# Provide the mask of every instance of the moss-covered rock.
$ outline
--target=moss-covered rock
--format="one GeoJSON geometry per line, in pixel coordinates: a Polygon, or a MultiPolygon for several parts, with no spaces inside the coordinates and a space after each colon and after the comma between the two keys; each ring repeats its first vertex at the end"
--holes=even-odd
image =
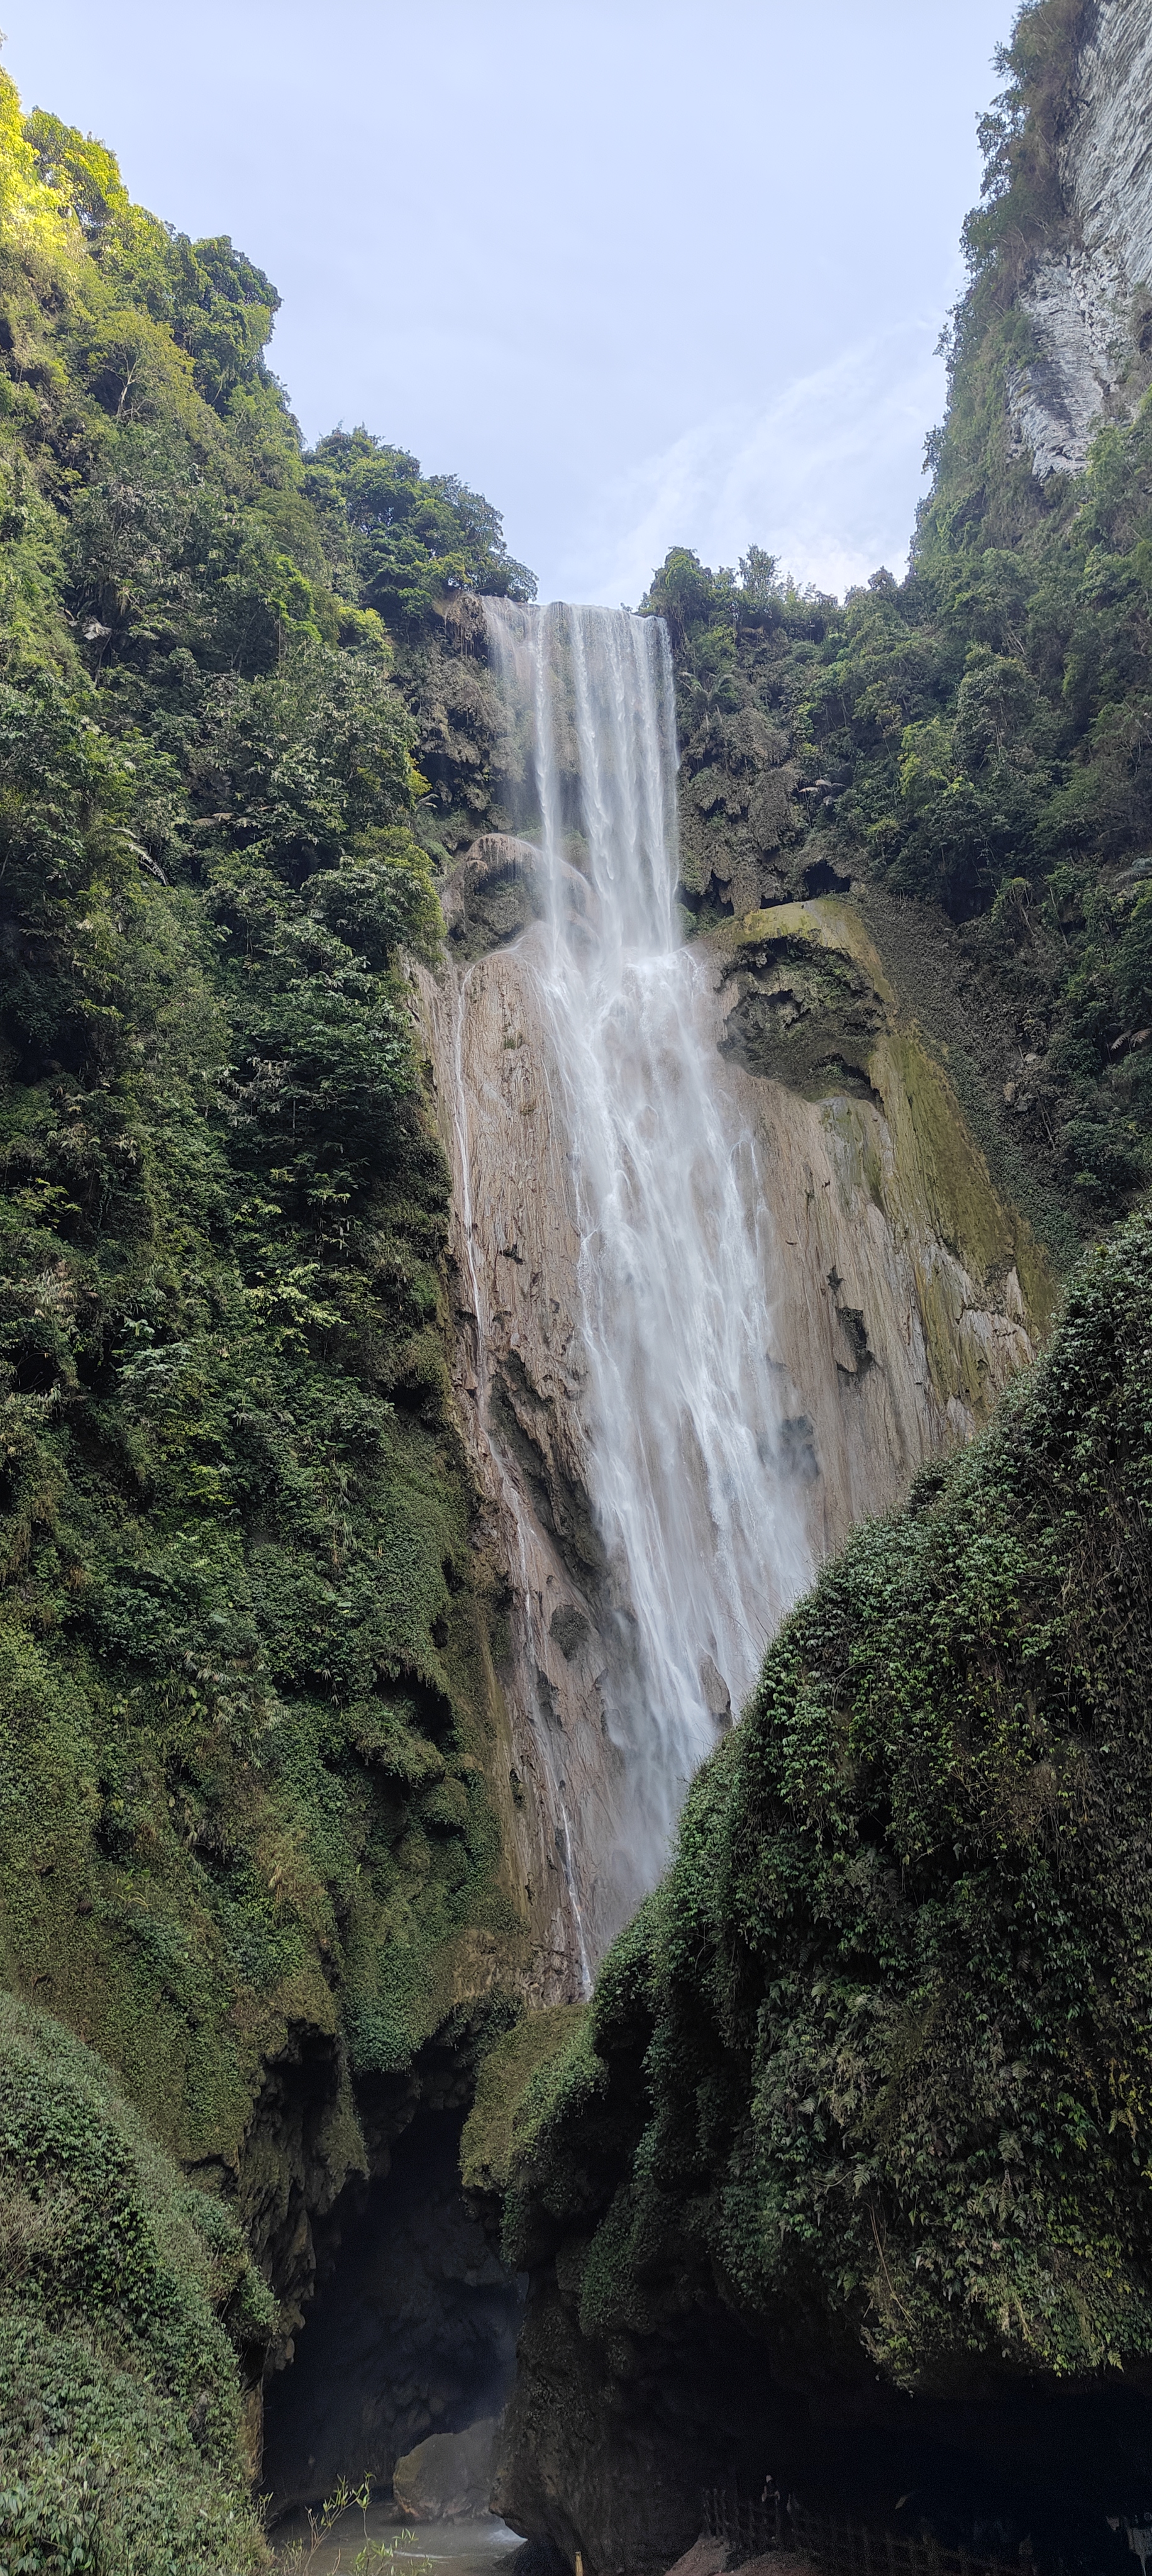
{"type": "Polygon", "coordinates": [[[254,2266],[236,2220],[221,2202],[193,2188],[155,2142],[99,2060],[55,2021],[8,1996],[0,1999],[0,2562],[38,2576],[81,2570],[104,2576],[241,2576],[270,2562],[247,2492],[253,2468],[244,2390],[256,2386],[277,2308],[254,2266]]]}
{"type": "MultiPolygon", "coordinates": [[[[901,2420],[929,2425],[1012,2390],[1144,2386],[1152,2357],[1152,1971],[1150,1504],[1152,1500],[1152,1220],[1141,1215],[1091,1255],[1071,1286],[1050,1350],[1004,1399],[993,1427],[949,1466],[921,1475],[906,1511],[860,1529],[771,1647],[745,1718],[695,1780],[670,1874],[606,1962],[587,2024],[540,2080],[551,2096],[511,2158],[506,2247],[568,2305],[569,2333],[623,2384],[691,2319],[726,2311],[782,2383],[845,2409],[894,2403],[901,2420]]],[[[1115,2447],[1100,2437],[1084,2492],[1123,2481],[1115,2447]]]]}
{"type": "Polygon", "coordinates": [[[461,2175],[467,2189],[498,2193],[507,2187],[513,2160],[525,2151],[533,2134],[535,2121],[552,2110],[552,2072],[574,2043],[585,2020],[585,2006],[563,2004],[531,2012],[497,2040],[481,2061],[473,2106],[464,2127],[461,2143],[461,2175]]]}
{"type": "MultiPolygon", "coordinates": [[[[953,1078],[958,1052],[927,1018],[925,994],[906,981],[903,946],[897,971],[883,947],[891,920],[876,925],[855,897],[827,895],[754,911],[711,932],[708,944],[719,962],[724,1016],[721,1051],[749,1074],[778,1084],[821,1109],[820,1123],[841,1185],[858,1211],[879,1214],[893,1255],[878,1338],[907,1338],[906,1301],[910,1289],[930,1392],[952,1428],[984,1422],[1008,1370],[989,1366],[990,1342],[1024,1327],[1035,1346],[1049,1329],[1056,1295],[1055,1267],[1044,1244],[1003,1183],[1002,1161],[985,1127],[982,1141],[953,1078]],[[908,1288],[898,1285],[900,1258],[909,1264],[908,1288]]],[[[815,1160],[808,1140],[801,1147],[808,1168],[815,1160]]],[[[782,1151],[776,1141],[772,1166],[779,1173],[782,1151]]]]}

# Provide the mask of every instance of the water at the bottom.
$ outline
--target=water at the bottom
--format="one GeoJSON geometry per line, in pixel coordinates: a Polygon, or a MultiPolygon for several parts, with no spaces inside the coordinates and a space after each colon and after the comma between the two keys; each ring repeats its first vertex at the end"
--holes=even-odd
{"type": "Polygon", "coordinates": [[[614,1666],[605,1683],[609,1729],[626,1758],[621,1840],[630,1853],[636,1894],[658,1874],[689,1775],[713,1744],[726,1690],[735,1709],[751,1687],[771,1629],[810,1575],[804,1535],[781,1453],[782,1382],[770,1356],[774,1255],[756,1152],[715,1040],[712,960],[685,939],[677,901],[676,755],[671,660],[662,622],[595,608],[521,608],[486,602],[491,656],[525,752],[527,829],[541,841],[548,908],[547,936],[525,942],[525,971],[535,975],[555,1110],[566,1132],[579,1241],[579,1320],[587,1363],[593,1504],[608,1555],[615,1630],[614,1666]]]}
{"type": "Polygon", "coordinates": [[[502,2576],[512,2555],[523,2545],[521,2537],[493,2514],[467,2520],[401,2527],[394,2505],[370,2503],[365,2511],[353,2505],[320,2530],[321,2507],[311,2524],[306,2513],[296,2513],[277,2526],[271,2537],[279,2576],[358,2576],[409,2576],[502,2576]]]}

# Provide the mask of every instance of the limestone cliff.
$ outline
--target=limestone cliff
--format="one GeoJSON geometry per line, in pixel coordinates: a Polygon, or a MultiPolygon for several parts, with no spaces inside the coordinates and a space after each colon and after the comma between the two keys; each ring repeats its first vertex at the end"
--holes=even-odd
{"type": "MultiPolygon", "coordinates": [[[[1055,1292],[1043,1250],[994,1185],[944,1068],[898,992],[856,903],[829,896],[751,914],[701,941],[731,1137],[751,1136],[766,1198],[759,1212],[765,1322],[778,1381],[792,1505],[814,1564],[841,1544],[856,1521],[900,1501],[917,1466],[972,1433],[1043,1335],[1055,1292]]],[[[456,872],[446,900],[453,922],[470,911],[465,963],[413,975],[454,1182],[451,1257],[456,1397],[486,1514],[486,1541],[508,1584],[508,1652],[503,1671],[511,1744],[507,1816],[533,1925],[534,1991],[546,2001],[575,1997],[616,1922],[602,1863],[610,1844],[619,1758],[606,1729],[602,1687],[610,1650],[603,1548],[592,1511],[577,1268],[579,1247],[561,1095],[539,1006],[531,846],[489,837],[456,872]],[[506,944],[480,947],[496,905],[506,944]]],[[[728,1723],[727,1693],[718,1675],[717,1723],[728,1723]]]]}
{"type": "Polygon", "coordinates": [[[1146,357],[1152,340],[1152,24],[1142,0],[1097,0],[1082,13],[1079,42],[1069,69],[1054,142],[1061,216],[1020,294],[1020,308],[1031,327],[1032,347],[1010,374],[1009,405],[1016,445],[1030,454],[1036,479],[1083,469],[1091,436],[1103,416],[1130,417],[1147,381],[1146,357]]]}

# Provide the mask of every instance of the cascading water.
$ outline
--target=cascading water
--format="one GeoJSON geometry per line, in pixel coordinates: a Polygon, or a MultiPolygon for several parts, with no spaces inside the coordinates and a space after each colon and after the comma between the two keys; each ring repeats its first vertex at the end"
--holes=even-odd
{"type": "MultiPolygon", "coordinates": [[[[582,1346],[589,1496],[607,1560],[598,1622],[609,1662],[599,1681],[607,1731],[618,1753],[614,1911],[633,1901],[659,1872],[688,1778],[752,1683],[770,1630],[811,1574],[805,1535],[781,1456],[781,1416],[788,1398],[770,1354],[773,1251],[751,1136],[733,1107],[711,1020],[708,964],[683,939],[676,899],[675,735],[670,648],[661,622],[589,607],[530,608],[485,602],[491,660],[524,751],[526,830],[538,846],[543,918],[521,939],[521,972],[534,988],[553,1128],[565,1141],[571,1221],[579,1238],[577,1328],[582,1346]]],[[[484,1229],[471,1198],[468,1125],[479,1105],[460,1101],[464,1237],[484,1229]]],[[[573,1881],[572,1823],[558,1794],[566,1873],[573,1881]]]]}

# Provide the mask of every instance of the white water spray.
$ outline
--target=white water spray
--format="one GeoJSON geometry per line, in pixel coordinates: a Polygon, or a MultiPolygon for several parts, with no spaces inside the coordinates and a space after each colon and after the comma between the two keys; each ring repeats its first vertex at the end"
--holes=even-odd
{"type": "Polygon", "coordinates": [[[592,1505],[607,1554],[611,1666],[602,1683],[609,1731],[623,1757],[623,1802],[613,1876],[631,1902],[658,1873],[689,1777],[751,1685],[769,1633],[811,1573],[799,1511],[780,1460],[780,1417],[787,1399],[771,1357],[770,1289],[774,1259],[752,1141],[739,1118],[716,1045],[709,962],[683,940],[676,903],[675,737],[671,663],[664,625],[621,612],[559,606],[537,609],[485,602],[491,656],[514,723],[527,735],[546,902],[546,931],[523,943],[548,1049],[543,1073],[569,1150],[573,1209],[579,1237],[579,1320],[586,1359],[592,1505]]]}

